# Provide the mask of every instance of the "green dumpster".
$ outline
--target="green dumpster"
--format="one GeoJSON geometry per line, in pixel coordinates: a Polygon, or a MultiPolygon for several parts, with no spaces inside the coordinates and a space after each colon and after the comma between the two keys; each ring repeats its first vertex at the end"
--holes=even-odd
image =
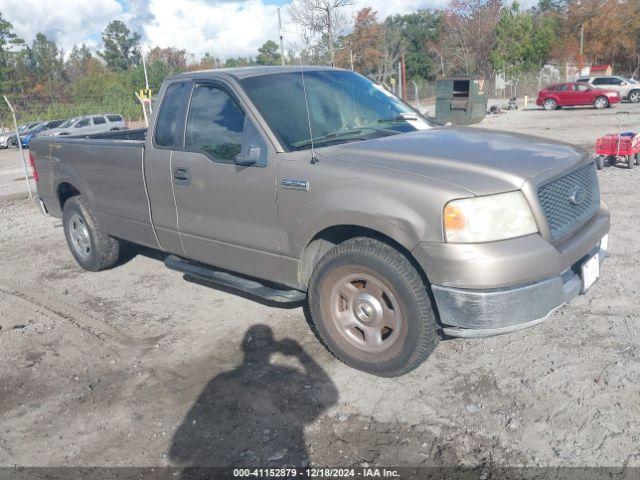
{"type": "Polygon", "coordinates": [[[487,109],[487,98],[483,90],[485,80],[477,77],[450,77],[448,78],[441,78],[436,80],[436,104],[435,117],[437,121],[444,123],[450,122],[455,125],[466,125],[478,123],[485,118],[487,109]]]}

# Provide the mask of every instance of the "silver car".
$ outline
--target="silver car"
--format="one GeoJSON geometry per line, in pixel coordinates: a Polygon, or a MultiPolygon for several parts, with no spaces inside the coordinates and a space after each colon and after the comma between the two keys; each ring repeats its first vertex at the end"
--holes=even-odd
{"type": "Polygon", "coordinates": [[[620,76],[609,75],[611,76],[596,76],[579,78],[577,82],[587,83],[591,85],[595,88],[617,91],[620,95],[622,99],[634,103],[640,102],[640,85],[635,80],[631,80],[620,76]]]}
{"type": "Polygon", "coordinates": [[[68,135],[72,136],[92,134],[126,129],[127,127],[122,116],[117,114],[104,114],[102,115],[88,115],[71,118],[57,128],[44,131],[39,135],[46,136],[68,135]]]}

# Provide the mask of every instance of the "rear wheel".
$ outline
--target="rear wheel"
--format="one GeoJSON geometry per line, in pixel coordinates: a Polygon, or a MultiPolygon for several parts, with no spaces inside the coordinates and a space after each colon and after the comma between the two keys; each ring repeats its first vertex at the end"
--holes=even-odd
{"type": "Polygon", "coordinates": [[[546,110],[555,110],[557,107],[557,103],[555,100],[551,99],[546,99],[543,104],[543,108],[546,110]]]}
{"type": "Polygon", "coordinates": [[[121,245],[120,241],[102,232],[85,199],[81,194],[66,200],[63,209],[63,225],[66,239],[72,254],[80,266],[89,271],[98,271],[113,267],[117,262],[120,253],[121,245]]]}
{"type": "Polygon", "coordinates": [[[604,167],[605,161],[605,157],[601,155],[600,155],[595,159],[595,163],[598,170],[602,170],[604,167]]]}
{"type": "Polygon", "coordinates": [[[361,237],[346,241],[330,250],[317,264],[310,280],[309,291],[309,302],[312,326],[321,341],[337,358],[350,366],[375,375],[386,377],[400,376],[414,369],[425,361],[438,343],[437,324],[434,310],[425,283],[420,274],[406,257],[388,244],[369,238],[361,237]]]}
{"type": "Polygon", "coordinates": [[[594,107],[597,109],[601,109],[606,108],[609,106],[609,102],[607,98],[603,96],[598,96],[594,101],[594,107]]]}

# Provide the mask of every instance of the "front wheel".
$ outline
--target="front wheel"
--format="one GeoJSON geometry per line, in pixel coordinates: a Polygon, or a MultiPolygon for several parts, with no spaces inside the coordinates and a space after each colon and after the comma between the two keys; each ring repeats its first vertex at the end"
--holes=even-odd
{"type": "Polygon", "coordinates": [[[604,168],[605,162],[605,158],[603,155],[599,155],[595,160],[595,162],[597,170],[601,170],[604,168]]]}
{"type": "Polygon", "coordinates": [[[386,243],[371,238],[359,237],[341,243],[328,252],[317,264],[311,277],[309,287],[309,303],[312,327],[319,338],[334,356],[349,366],[381,377],[395,377],[405,374],[419,366],[431,353],[439,341],[435,312],[428,293],[428,288],[420,274],[404,255],[386,243]]]}
{"type": "Polygon", "coordinates": [[[636,161],[635,156],[631,154],[627,156],[627,168],[629,169],[633,169],[635,165],[636,161]]]}
{"type": "Polygon", "coordinates": [[[546,110],[553,110],[557,109],[557,103],[555,100],[551,99],[546,99],[543,104],[543,108],[546,110]]]}
{"type": "Polygon", "coordinates": [[[634,90],[630,92],[628,97],[629,101],[633,103],[637,103],[640,102],[640,90],[634,90]]]}
{"type": "Polygon", "coordinates": [[[606,108],[609,106],[609,102],[607,98],[603,96],[600,96],[595,99],[594,103],[594,107],[597,109],[601,109],[606,108]]]}
{"type": "Polygon", "coordinates": [[[68,245],[73,256],[81,267],[90,271],[99,271],[115,266],[119,257],[121,246],[120,241],[106,234],[101,231],[95,218],[88,205],[86,200],[81,194],[66,200],[63,209],[63,227],[68,245]]]}

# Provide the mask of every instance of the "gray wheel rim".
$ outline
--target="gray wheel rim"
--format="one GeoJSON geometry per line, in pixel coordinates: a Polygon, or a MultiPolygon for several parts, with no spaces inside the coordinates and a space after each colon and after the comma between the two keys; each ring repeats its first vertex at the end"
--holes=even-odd
{"type": "Polygon", "coordinates": [[[335,283],[330,296],[330,312],[335,327],[348,343],[360,350],[376,353],[385,351],[391,347],[400,336],[403,323],[399,305],[389,288],[382,282],[370,275],[362,273],[351,273],[342,277],[335,283]]]}
{"type": "Polygon", "coordinates": [[[634,103],[637,103],[639,100],[640,102],[640,92],[632,92],[630,96],[630,101],[634,103]]]}
{"type": "Polygon", "coordinates": [[[600,97],[595,100],[595,106],[598,108],[602,108],[606,106],[606,101],[605,99],[600,97]]]}
{"type": "Polygon", "coordinates": [[[91,253],[91,242],[89,230],[83,218],[79,214],[74,214],[70,216],[68,223],[68,230],[71,241],[71,244],[74,250],[81,258],[85,259],[89,257],[91,253]]]}

